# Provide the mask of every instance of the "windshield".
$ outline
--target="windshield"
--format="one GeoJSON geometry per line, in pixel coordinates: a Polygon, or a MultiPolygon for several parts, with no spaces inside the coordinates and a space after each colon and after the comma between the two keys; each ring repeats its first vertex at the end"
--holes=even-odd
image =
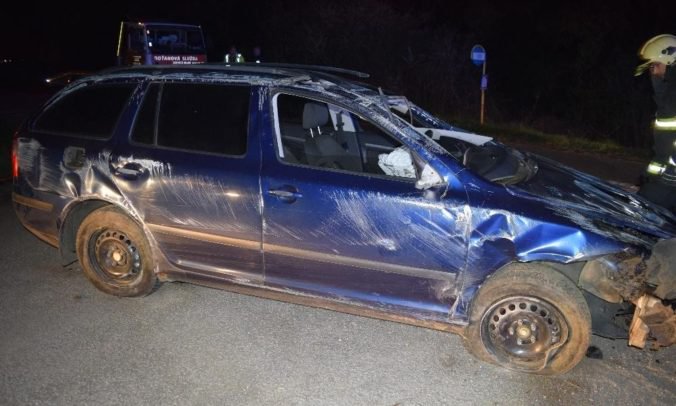
{"type": "Polygon", "coordinates": [[[405,96],[388,96],[388,102],[392,112],[399,117],[411,124],[417,128],[432,128],[461,131],[466,131],[454,126],[453,126],[438,118],[411,102],[405,96]]]}
{"type": "Polygon", "coordinates": [[[200,29],[196,27],[170,26],[146,26],[146,32],[149,46],[154,54],[160,54],[187,55],[196,54],[206,54],[202,33],[200,29]]]}
{"type": "Polygon", "coordinates": [[[492,138],[470,132],[451,125],[436,117],[401,96],[389,96],[388,101],[391,111],[399,118],[420,133],[434,140],[454,158],[463,165],[487,180],[502,184],[517,184],[531,179],[537,171],[537,163],[530,156],[495,141],[492,138]]]}

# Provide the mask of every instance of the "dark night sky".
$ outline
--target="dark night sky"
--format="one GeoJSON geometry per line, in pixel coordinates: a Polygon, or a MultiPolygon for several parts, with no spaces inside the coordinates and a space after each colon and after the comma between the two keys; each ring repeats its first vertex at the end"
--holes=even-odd
{"type": "MultiPolygon", "coordinates": [[[[482,43],[488,52],[492,113],[505,119],[532,120],[534,116],[557,116],[569,121],[577,117],[588,122],[595,121],[598,114],[587,119],[584,112],[591,109],[609,110],[607,99],[617,104],[613,109],[633,109],[619,88],[636,87],[632,92],[645,91],[644,86],[634,80],[632,70],[638,62],[636,52],[644,40],[664,32],[676,33],[676,1],[580,1],[554,2],[532,1],[386,1],[372,0],[350,1],[273,1],[267,2],[208,0],[142,2],[121,0],[114,2],[21,2],[15,11],[3,11],[1,58],[13,57],[40,66],[40,71],[48,73],[69,69],[100,69],[114,64],[117,33],[120,21],[126,18],[162,19],[201,24],[208,41],[210,61],[220,60],[229,46],[235,44],[246,56],[255,45],[262,46],[264,61],[327,64],[373,72],[375,78],[409,93],[439,87],[429,83],[430,76],[453,82],[453,88],[445,90],[441,98],[447,106],[462,109],[463,98],[475,99],[477,73],[469,61],[469,50],[473,44],[482,43]],[[585,111],[566,110],[572,104],[585,111]],[[590,100],[599,95],[601,100],[595,104],[590,100]],[[472,87],[463,84],[471,80],[472,87]]],[[[588,126],[593,130],[613,134],[612,112],[604,111],[606,118],[588,126]]]]}
{"type": "MultiPolygon", "coordinates": [[[[277,32],[273,35],[266,31],[268,24],[281,9],[315,19],[336,1],[278,1],[262,2],[217,0],[163,1],[120,1],[113,2],[74,1],[66,2],[20,2],[14,5],[17,9],[3,12],[5,22],[2,27],[4,41],[1,54],[81,65],[105,66],[112,63],[118,24],[123,18],[158,19],[177,20],[202,24],[215,52],[231,43],[246,45],[261,42],[264,49],[273,49],[289,33],[299,28],[295,21],[286,27],[287,32],[277,32]]],[[[421,21],[432,26],[454,26],[464,34],[475,37],[478,42],[489,43],[488,50],[504,49],[509,55],[514,69],[519,69],[515,62],[526,62],[533,53],[556,52],[547,43],[558,42],[561,38],[547,37],[547,32],[536,28],[538,24],[563,22],[568,19],[593,27],[615,26],[618,41],[624,41],[626,51],[633,54],[642,41],[648,37],[663,32],[676,31],[676,1],[614,1],[520,2],[487,0],[481,1],[450,1],[372,1],[390,6],[395,12],[422,17],[421,21]]],[[[388,41],[387,33],[379,32],[376,26],[372,35],[383,35],[382,41],[388,41]]],[[[586,34],[589,41],[594,41],[594,30],[590,29],[586,34]]],[[[378,15],[370,15],[373,25],[377,26],[378,15]]],[[[341,3],[358,5],[361,1],[347,1],[341,3]]],[[[560,34],[553,30],[551,36],[560,34]]]]}

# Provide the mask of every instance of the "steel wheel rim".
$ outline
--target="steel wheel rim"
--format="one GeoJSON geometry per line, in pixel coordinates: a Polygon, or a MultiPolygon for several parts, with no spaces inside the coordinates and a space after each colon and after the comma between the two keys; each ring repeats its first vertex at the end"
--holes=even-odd
{"type": "Polygon", "coordinates": [[[513,296],[501,300],[492,305],[484,315],[481,322],[481,335],[485,346],[498,360],[515,365],[522,369],[537,370],[544,368],[547,363],[558,348],[567,342],[569,327],[566,320],[557,308],[544,300],[528,296],[513,296]]]}
{"type": "Polygon", "coordinates": [[[91,236],[88,252],[90,261],[97,274],[107,281],[116,284],[131,284],[140,277],[142,268],[142,261],[137,246],[127,234],[115,229],[103,229],[91,236]]]}

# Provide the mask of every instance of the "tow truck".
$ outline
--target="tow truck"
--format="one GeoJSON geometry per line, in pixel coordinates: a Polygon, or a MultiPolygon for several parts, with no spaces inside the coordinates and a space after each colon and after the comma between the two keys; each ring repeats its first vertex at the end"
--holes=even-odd
{"type": "MultiPolygon", "coordinates": [[[[116,55],[116,65],[121,66],[143,65],[192,64],[203,63],[207,61],[206,49],[203,32],[200,25],[163,22],[122,21],[120,25],[116,55]]],[[[45,79],[45,83],[51,88],[61,88],[76,80],[89,75],[92,72],[78,70],[62,72],[45,79]]]]}

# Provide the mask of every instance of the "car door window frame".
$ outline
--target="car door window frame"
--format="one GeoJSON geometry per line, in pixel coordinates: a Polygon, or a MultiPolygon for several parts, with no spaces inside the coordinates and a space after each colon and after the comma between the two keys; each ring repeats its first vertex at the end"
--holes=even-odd
{"type": "Polygon", "coordinates": [[[143,98],[140,102],[131,124],[127,138],[130,145],[163,150],[185,152],[185,153],[216,156],[222,157],[244,159],[249,153],[251,149],[250,141],[251,111],[251,103],[254,86],[249,84],[233,83],[209,83],[191,82],[171,80],[162,80],[152,79],[143,84],[143,98]],[[158,132],[164,86],[166,84],[179,84],[202,85],[216,86],[239,87],[245,87],[249,89],[249,97],[247,107],[248,112],[247,117],[246,132],[246,147],[244,153],[238,155],[202,150],[172,147],[158,144],[158,132]],[[137,141],[132,138],[142,108],[153,84],[159,85],[154,115],[153,126],[153,144],[144,143],[137,141]]]}
{"type": "Polygon", "coordinates": [[[428,163],[390,131],[383,128],[371,119],[361,114],[356,112],[351,108],[343,103],[338,102],[313,94],[309,94],[305,92],[296,92],[286,89],[271,92],[270,102],[273,114],[270,116],[273,122],[275,146],[275,154],[277,161],[285,165],[295,166],[309,169],[316,170],[340,173],[347,173],[353,175],[368,177],[374,177],[414,184],[420,179],[422,168],[428,163]],[[400,177],[384,174],[375,173],[363,171],[359,172],[347,169],[343,169],[324,167],[303,163],[296,163],[285,160],[284,155],[281,128],[279,120],[278,99],[279,95],[287,95],[306,99],[310,101],[336,106],[341,110],[348,112],[351,116],[355,116],[369,123],[400,144],[405,148],[411,156],[415,167],[416,177],[412,178],[400,177]]]}
{"type": "Polygon", "coordinates": [[[76,85],[71,90],[64,94],[51,100],[41,111],[30,120],[30,131],[41,134],[47,134],[65,137],[101,141],[108,141],[112,139],[121,123],[121,121],[126,109],[128,109],[139,89],[140,82],[134,82],[114,80],[112,81],[89,81],[76,85]],[[92,87],[106,87],[123,86],[129,84],[131,90],[127,99],[122,106],[113,126],[109,134],[103,137],[87,135],[86,133],[81,133],[62,131],[57,131],[46,129],[36,128],[36,125],[46,112],[59,103],[64,99],[77,92],[83,91],[92,87]]]}

